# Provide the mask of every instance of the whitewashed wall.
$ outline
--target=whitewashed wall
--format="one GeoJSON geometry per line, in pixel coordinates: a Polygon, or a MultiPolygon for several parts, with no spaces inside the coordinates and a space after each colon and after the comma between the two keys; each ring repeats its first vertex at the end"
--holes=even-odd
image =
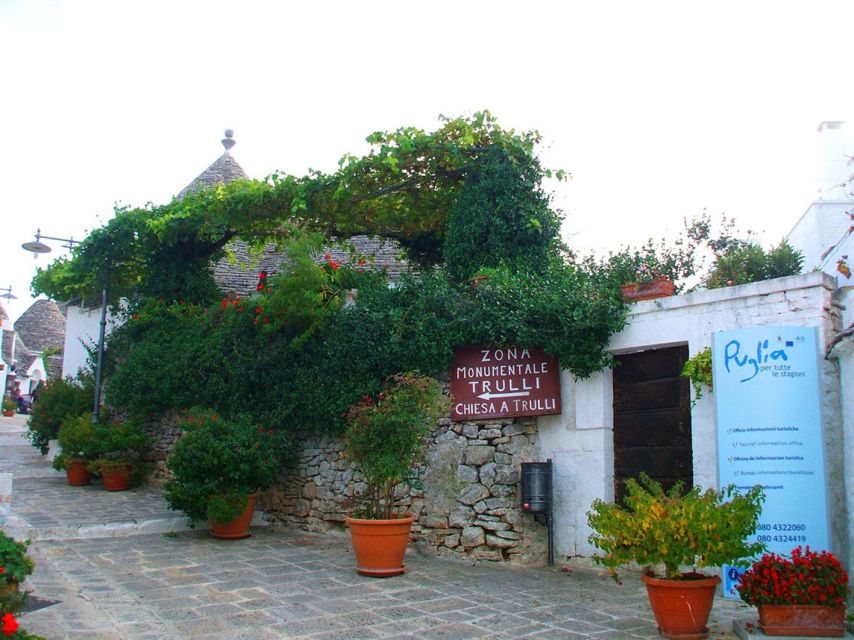
{"type": "MultiPolygon", "coordinates": [[[[613,337],[608,349],[617,354],[687,344],[690,356],[711,345],[712,332],[752,326],[790,325],[818,327],[821,353],[838,328],[840,308],[831,301],[836,280],[821,272],[637,303],[632,307],[628,327],[613,337]]],[[[613,412],[611,371],[605,371],[580,382],[563,372],[563,415],[543,417],[538,420],[542,459],[552,458],[555,463],[556,550],[559,556],[589,555],[594,551],[587,541],[586,513],[594,497],[613,500],[613,412]]],[[[826,442],[829,498],[832,505],[846,505],[845,482],[849,484],[848,496],[854,495],[854,482],[844,474],[846,455],[849,468],[853,469],[850,439],[847,443],[843,435],[838,362],[824,359],[821,371],[822,405],[826,442]]],[[[717,487],[717,453],[714,396],[706,393],[692,409],[694,483],[703,487],[717,487]]],[[[854,544],[846,508],[840,507],[831,514],[831,537],[833,550],[848,558],[849,541],[854,544]]]]}
{"type": "MultiPolygon", "coordinates": [[[[86,368],[88,356],[87,347],[91,349],[97,347],[100,321],[100,306],[93,308],[82,307],[78,305],[68,305],[66,316],[66,330],[65,337],[62,376],[75,376],[79,369],[86,368]]],[[[108,335],[116,323],[116,318],[108,313],[106,331],[108,335]]]]}

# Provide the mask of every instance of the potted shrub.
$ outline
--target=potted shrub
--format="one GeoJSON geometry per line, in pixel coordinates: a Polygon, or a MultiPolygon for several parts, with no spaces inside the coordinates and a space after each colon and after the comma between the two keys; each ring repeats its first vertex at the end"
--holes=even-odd
{"type": "Polygon", "coordinates": [[[817,552],[799,547],[792,550],[790,558],[772,553],[766,553],[741,576],[737,587],[741,599],[750,606],[758,607],[760,628],[766,635],[775,636],[842,637],[845,631],[845,607],[848,595],[848,576],[837,558],[827,551],[817,552]]]}
{"type": "Polygon", "coordinates": [[[698,568],[719,566],[724,564],[742,566],[748,563],[742,559],[752,557],[764,550],[762,543],[748,543],[747,538],[755,532],[764,496],[759,485],[741,495],[733,485],[719,491],[694,487],[685,492],[680,482],[665,492],[659,483],[642,473],[639,480],[629,479],[624,506],[596,499],[588,513],[588,523],[594,532],[588,540],[604,554],[594,556],[594,561],[607,567],[614,578],[618,579],[615,568],[631,563],[647,567],[640,579],[646,584],[651,605],[661,633],[668,638],[688,637],[703,638],[707,635],[706,623],[712,607],[715,588],[720,581],[718,576],[709,577],[696,572],[698,568]]]}
{"type": "Polygon", "coordinates": [[[245,416],[223,418],[212,410],[194,409],[182,416],[177,423],[184,432],[178,440],[165,466],[174,476],[165,486],[166,500],[172,509],[185,511],[191,527],[198,521],[211,520],[213,536],[225,539],[238,539],[250,536],[249,528],[259,492],[273,486],[277,473],[292,459],[291,442],[289,435],[281,431],[259,426],[245,416]]]}
{"type": "Polygon", "coordinates": [[[387,380],[384,391],[375,398],[368,397],[348,410],[348,425],[344,435],[345,455],[362,475],[367,486],[362,507],[355,512],[358,517],[347,517],[359,574],[377,577],[396,575],[404,571],[403,560],[414,516],[397,514],[394,497],[396,486],[407,480],[413,467],[423,455],[427,438],[436,425],[436,420],[448,413],[448,402],[439,382],[411,371],[394,375],[387,380]]]}
{"type": "Polygon", "coordinates": [[[2,412],[5,417],[12,417],[15,415],[17,408],[17,403],[10,398],[4,397],[2,400],[2,412]]]}
{"type": "Polygon", "coordinates": [[[62,451],[52,462],[52,466],[58,470],[66,470],[69,485],[76,486],[88,485],[91,481],[91,475],[88,466],[100,453],[95,436],[95,425],[93,425],[91,415],[87,413],[73,418],[67,418],[59,429],[58,438],[62,451]]]}
{"type": "Polygon", "coordinates": [[[50,441],[57,439],[60,427],[66,419],[78,416],[91,409],[94,395],[94,383],[91,377],[82,375],[75,380],[69,377],[62,379],[49,380],[39,389],[38,402],[33,403],[28,425],[32,445],[45,455],[48,451],[50,441]]]}
{"type": "Polygon", "coordinates": [[[15,540],[0,530],[0,611],[7,612],[17,611],[23,604],[26,595],[20,592],[20,584],[34,571],[34,563],[27,553],[29,542],[23,542],[15,540]]]}
{"type": "Polygon", "coordinates": [[[126,490],[130,487],[132,477],[140,468],[140,458],[151,447],[151,439],[139,423],[135,420],[108,419],[93,426],[92,435],[96,442],[97,457],[88,463],[88,470],[101,476],[105,489],[112,491],[126,490]]]}

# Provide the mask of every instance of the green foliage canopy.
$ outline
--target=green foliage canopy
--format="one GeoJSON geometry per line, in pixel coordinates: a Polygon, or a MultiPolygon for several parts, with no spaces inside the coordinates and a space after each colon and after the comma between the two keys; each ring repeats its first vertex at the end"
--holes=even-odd
{"type": "MultiPolygon", "coordinates": [[[[33,290],[56,299],[95,298],[105,285],[114,299],[146,295],[206,304],[216,299],[217,290],[207,267],[212,259],[222,255],[228,242],[239,237],[257,248],[287,238],[297,229],[319,232],[328,237],[348,237],[359,232],[397,240],[407,251],[410,259],[421,265],[434,265],[441,259],[448,218],[469,174],[487,157],[503,156],[506,161],[530,167],[534,144],[541,140],[537,132],[519,133],[501,128],[487,111],[468,118],[442,118],[442,126],[432,134],[409,126],[392,132],[376,132],[367,138],[372,150],[361,158],[346,154],[339,162],[339,169],[330,175],[315,170],[302,177],[274,173],[265,180],[238,180],[194,193],[165,205],[132,209],[118,208],[109,223],[89,234],[68,259],[60,259],[34,277],[33,290]]],[[[551,175],[550,171],[537,168],[535,174],[551,175]]],[[[530,217],[531,224],[536,224],[539,218],[530,217]]]]}

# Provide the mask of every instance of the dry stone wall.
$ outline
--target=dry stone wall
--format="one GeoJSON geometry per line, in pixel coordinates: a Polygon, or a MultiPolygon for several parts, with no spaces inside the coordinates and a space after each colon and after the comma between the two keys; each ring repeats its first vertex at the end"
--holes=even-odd
{"type": "MultiPolygon", "coordinates": [[[[419,550],[430,554],[468,559],[515,562],[528,564],[544,562],[547,542],[546,529],[521,509],[518,493],[521,462],[540,460],[536,419],[527,419],[466,422],[442,421],[431,437],[425,461],[417,470],[411,487],[399,486],[397,494],[400,506],[414,515],[413,537],[419,550]]],[[[327,435],[304,437],[298,467],[284,479],[277,489],[267,494],[267,514],[288,526],[323,532],[343,525],[345,518],[358,505],[358,497],[365,487],[360,476],[343,457],[341,440],[327,435]]]]}

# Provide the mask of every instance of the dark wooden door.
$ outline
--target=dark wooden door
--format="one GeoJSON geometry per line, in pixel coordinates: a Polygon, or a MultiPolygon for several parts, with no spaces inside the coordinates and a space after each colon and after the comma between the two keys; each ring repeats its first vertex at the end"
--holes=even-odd
{"type": "Polygon", "coordinates": [[[625,483],[628,478],[638,476],[642,470],[668,488],[678,481],[684,481],[686,488],[691,486],[693,477],[689,380],[679,375],[688,357],[688,347],[658,349],[615,357],[620,363],[613,371],[614,411],[615,495],[619,503],[625,494],[625,483]]]}

